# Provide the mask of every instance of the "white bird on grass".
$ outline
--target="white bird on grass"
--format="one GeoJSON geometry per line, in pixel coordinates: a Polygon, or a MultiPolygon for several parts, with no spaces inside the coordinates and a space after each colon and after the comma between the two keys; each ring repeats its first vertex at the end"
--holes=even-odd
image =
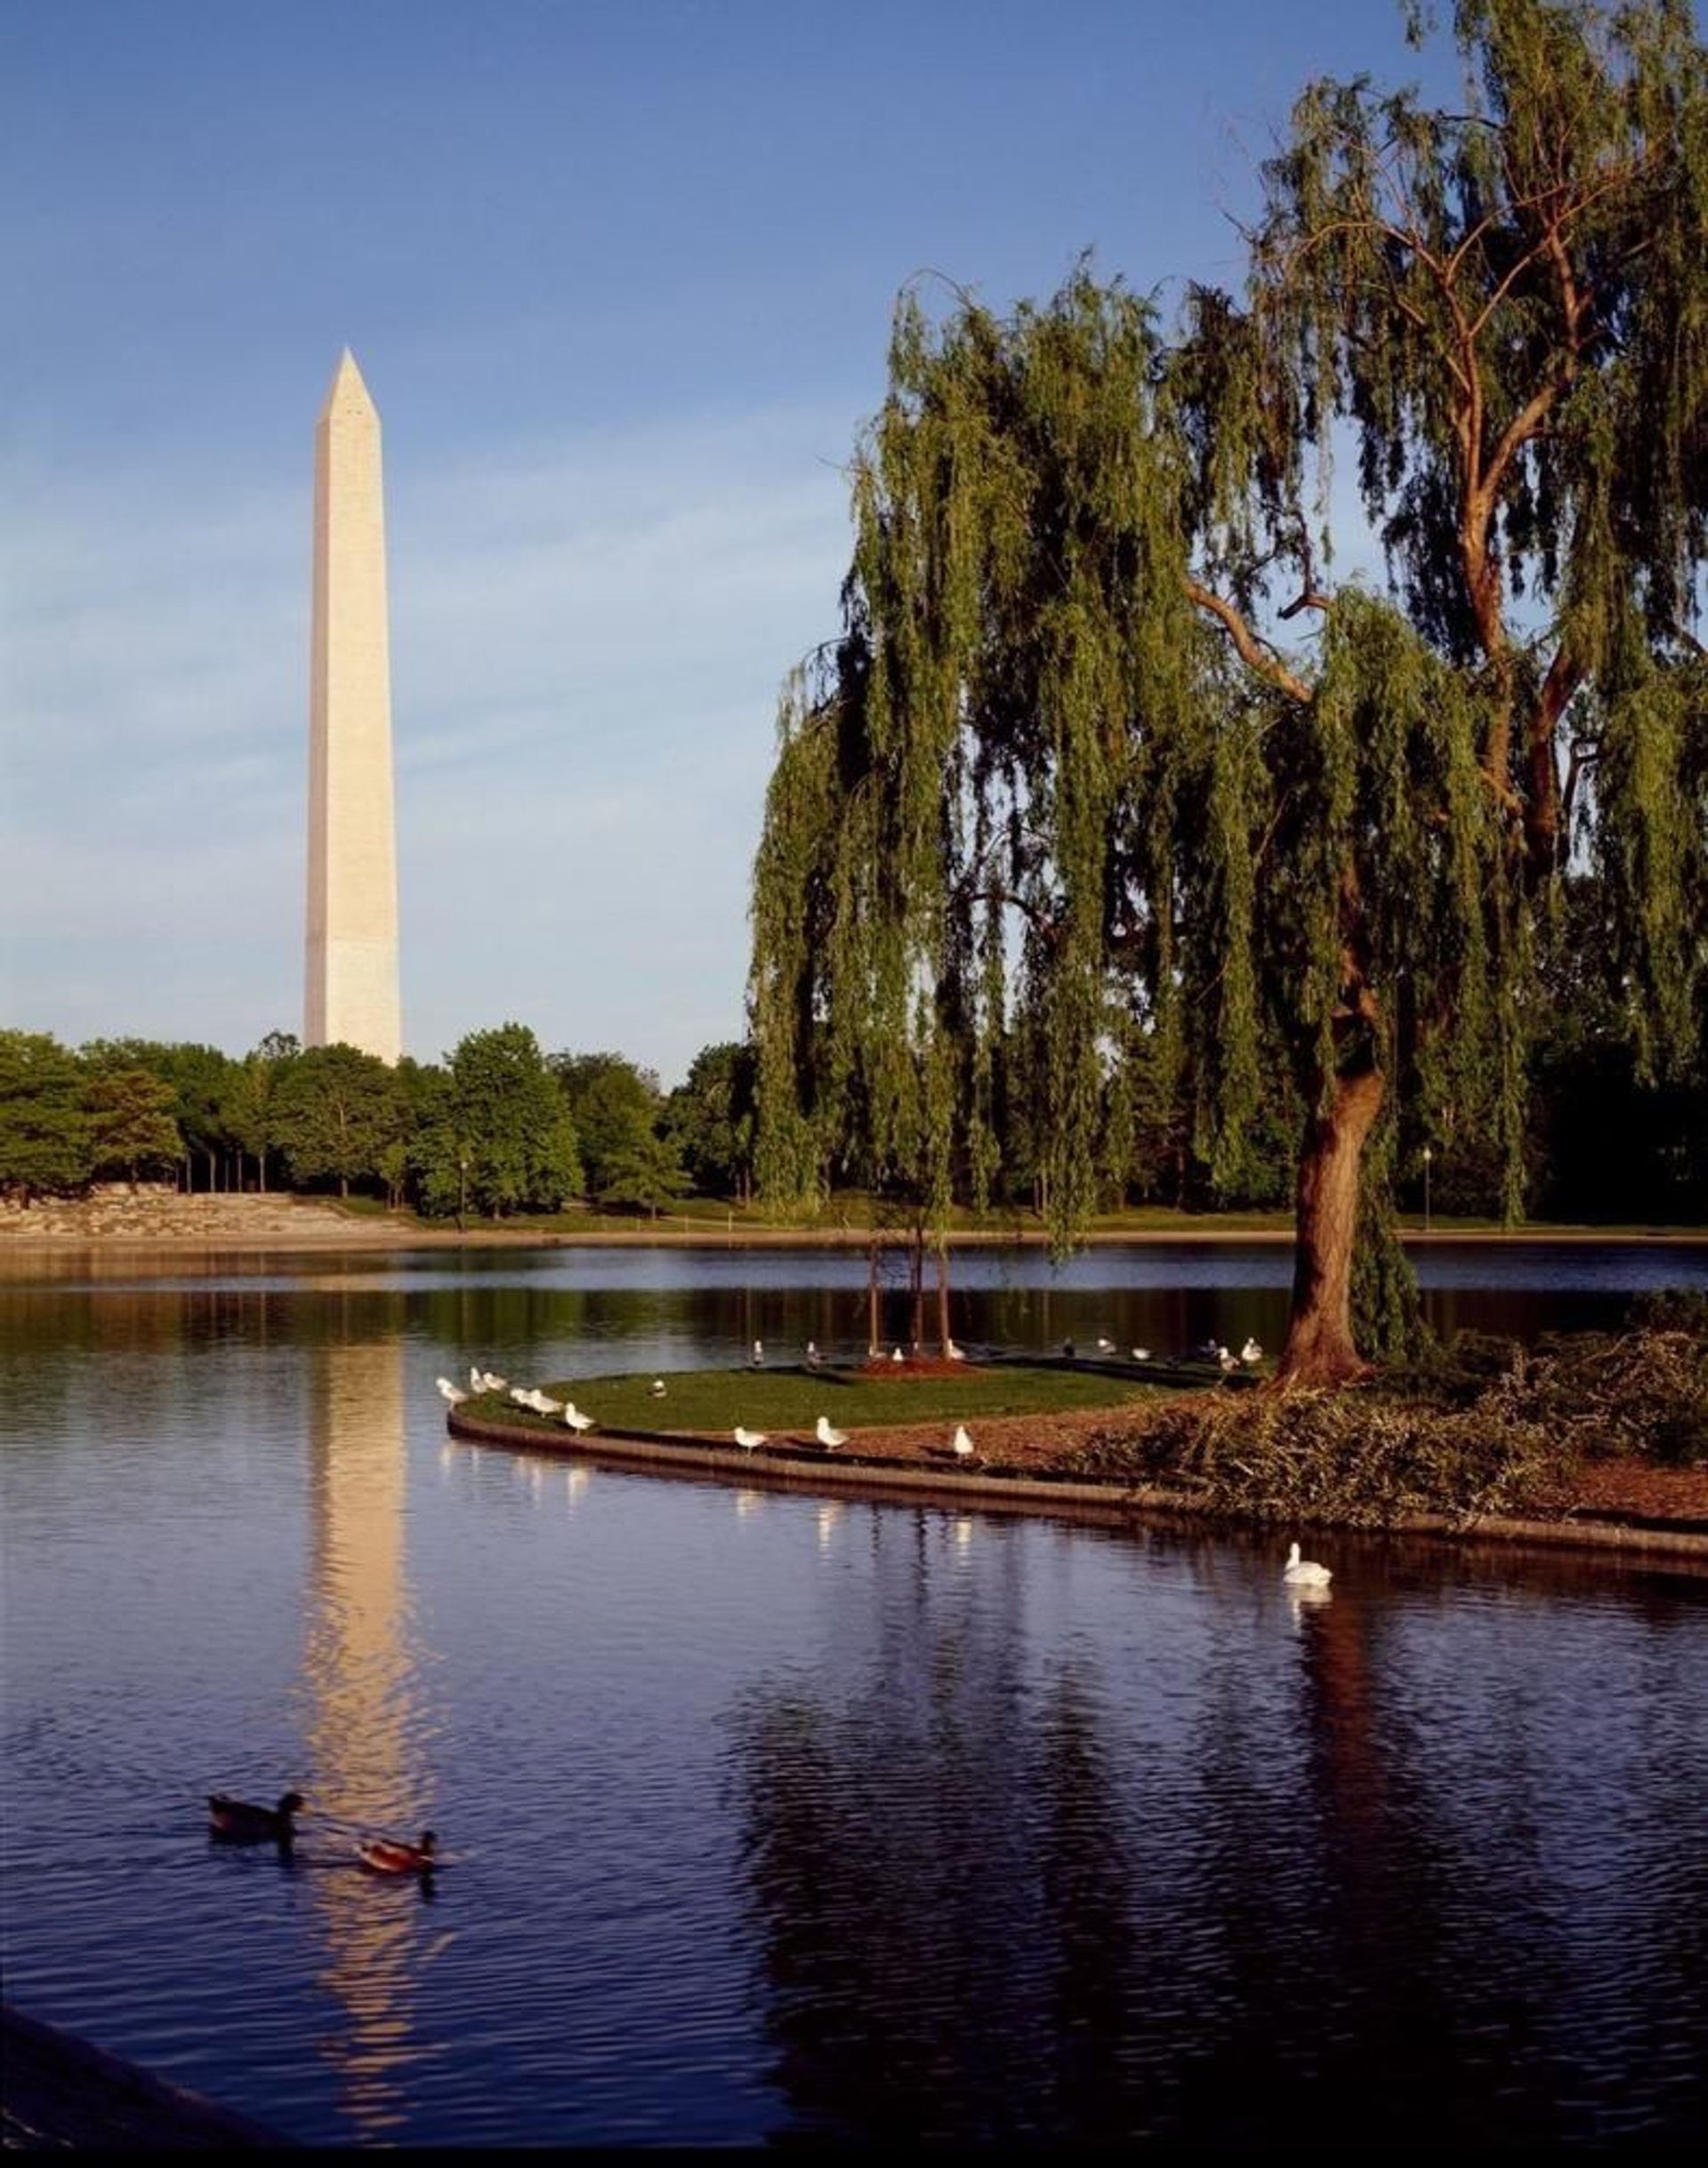
{"type": "Polygon", "coordinates": [[[966,1359],[963,1350],[950,1338],[946,1342],[945,1351],[947,1359],[954,1361],[963,1361],[966,1359]]]}
{"type": "Polygon", "coordinates": [[[1226,1346],[1218,1346],[1216,1352],[1216,1358],[1224,1374],[1231,1373],[1239,1366],[1239,1358],[1235,1357],[1226,1346]]]}
{"type": "Polygon", "coordinates": [[[667,1390],[665,1381],[661,1378],[655,1378],[649,1389],[650,1397],[657,1398],[665,1397],[667,1390]]]}
{"type": "Polygon", "coordinates": [[[756,1338],[753,1343],[751,1361],[753,1367],[762,1366],[764,1360],[762,1342],[756,1338]]]}
{"type": "Polygon", "coordinates": [[[1254,1365],[1261,1361],[1263,1352],[1260,1344],[1253,1337],[1247,1336],[1241,1351],[1240,1358],[1245,1364],[1254,1365]]]}
{"type": "Polygon", "coordinates": [[[905,1358],[901,1347],[898,1344],[893,1350],[891,1358],[892,1362],[898,1364],[903,1362],[905,1358]]]}
{"type": "Polygon", "coordinates": [[[536,1390],[532,1405],[540,1414],[549,1416],[559,1413],[566,1404],[546,1395],[542,1391],[536,1390]]]}
{"type": "Polygon", "coordinates": [[[485,1390],[485,1380],[484,1374],[478,1366],[471,1365],[469,1373],[469,1389],[471,1393],[479,1394],[485,1390]]]}
{"type": "Polygon", "coordinates": [[[805,1361],[810,1367],[818,1367],[821,1366],[823,1358],[814,1341],[809,1339],[805,1350],[805,1361]]]}
{"type": "Polygon", "coordinates": [[[735,1442],[745,1450],[751,1452],[756,1447],[767,1442],[768,1434],[748,1430],[740,1425],[736,1425],[733,1431],[735,1442]]]}
{"type": "Polygon", "coordinates": [[[1292,1544],[1283,1576],[1284,1583],[1295,1587],[1326,1588],[1332,1577],[1331,1570],[1319,1563],[1302,1560],[1299,1543],[1295,1541],[1292,1544]]]}
{"type": "Polygon", "coordinates": [[[1136,1362],[1148,1362],[1151,1358],[1151,1350],[1142,1347],[1135,1347],[1131,1350],[1132,1359],[1136,1362]]]}
{"type": "Polygon", "coordinates": [[[508,1381],[503,1376],[487,1370],[481,1375],[481,1390],[489,1392],[500,1392],[507,1390],[508,1381]]]}
{"type": "Polygon", "coordinates": [[[470,1398],[469,1393],[455,1385],[448,1378],[441,1376],[436,1380],[438,1390],[448,1405],[456,1406],[470,1398]]]}
{"type": "Polygon", "coordinates": [[[847,1434],[831,1425],[827,1417],[821,1414],[818,1418],[815,1432],[818,1442],[827,1449],[833,1449],[847,1444],[847,1434]]]}
{"type": "Polygon", "coordinates": [[[957,1425],[951,1440],[952,1451],[958,1461],[969,1461],[977,1456],[977,1450],[971,1439],[964,1425],[957,1425]]]}
{"type": "Polygon", "coordinates": [[[566,1425],[579,1435],[594,1427],[595,1419],[579,1410],[572,1401],[567,1401],[564,1406],[563,1417],[566,1425]]]}
{"type": "Polygon", "coordinates": [[[534,1389],[517,1386],[513,1386],[509,1389],[509,1396],[515,1403],[526,1406],[532,1406],[534,1389]]]}
{"type": "Polygon", "coordinates": [[[1099,1336],[1095,1343],[1097,1350],[1104,1355],[1116,1352],[1116,1343],[1111,1340],[1103,1336],[1099,1336]]]}

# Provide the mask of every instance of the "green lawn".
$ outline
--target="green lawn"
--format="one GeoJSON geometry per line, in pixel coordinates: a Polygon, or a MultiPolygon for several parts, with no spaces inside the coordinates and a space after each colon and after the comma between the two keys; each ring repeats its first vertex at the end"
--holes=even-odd
{"type": "MultiPolygon", "coordinates": [[[[730,1431],[737,1423],[776,1435],[810,1438],[820,1413],[840,1430],[1112,1406],[1221,1381],[1220,1374],[1203,1365],[1180,1367],[1063,1364],[999,1364],[958,1376],[892,1380],[829,1366],[822,1370],[738,1368],[666,1374],[665,1396],[651,1395],[652,1373],[552,1381],[512,1380],[518,1384],[539,1384],[553,1398],[568,1398],[607,1430],[730,1431]]],[[[538,1416],[502,1393],[481,1396],[465,1404],[469,1414],[560,1431],[562,1419],[538,1416]]]]}

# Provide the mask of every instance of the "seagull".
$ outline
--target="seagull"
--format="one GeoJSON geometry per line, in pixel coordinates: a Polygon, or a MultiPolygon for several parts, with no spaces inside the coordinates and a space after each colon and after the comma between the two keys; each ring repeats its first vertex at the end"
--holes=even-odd
{"type": "Polygon", "coordinates": [[[818,1418],[815,1433],[818,1442],[828,1450],[846,1445],[848,1441],[846,1433],[832,1426],[827,1417],[821,1414],[818,1418]]]}
{"type": "Polygon", "coordinates": [[[766,1442],[769,1434],[749,1431],[740,1425],[736,1425],[733,1433],[736,1443],[749,1452],[766,1442]]]}
{"type": "Polygon", "coordinates": [[[893,1363],[902,1363],[905,1358],[901,1347],[898,1343],[893,1350],[891,1359],[893,1363]]]}
{"type": "Polygon", "coordinates": [[[1332,1577],[1331,1570],[1319,1563],[1301,1560],[1300,1544],[1296,1541],[1292,1543],[1287,1562],[1283,1574],[1284,1583],[1294,1586],[1326,1588],[1332,1577]]]}
{"type": "Polygon", "coordinates": [[[447,1378],[440,1376],[436,1382],[438,1390],[447,1404],[455,1406],[467,1399],[470,1396],[468,1392],[457,1387],[447,1378]]]}
{"type": "Polygon", "coordinates": [[[471,1365],[469,1373],[469,1389],[471,1393],[479,1394],[485,1390],[485,1374],[478,1366],[471,1365]]]}
{"type": "Polygon", "coordinates": [[[1220,1366],[1225,1374],[1233,1372],[1239,1367],[1239,1358],[1236,1357],[1224,1346],[1217,1346],[1216,1356],[1220,1366]]]}
{"type": "Polygon", "coordinates": [[[1135,1347],[1131,1350],[1132,1359],[1136,1362],[1148,1362],[1151,1358],[1151,1350],[1142,1347],[1135,1347]]]}
{"type": "Polygon", "coordinates": [[[534,1389],[517,1386],[513,1386],[509,1389],[509,1396],[515,1403],[526,1406],[532,1406],[534,1389]]]}
{"type": "Polygon", "coordinates": [[[1247,1336],[1240,1353],[1240,1358],[1245,1364],[1252,1365],[1260,1362],[1262,1358],[1262,1350],[1254,1338],[1247,1336]]]}
{"type": "Polygon", "coordinates": [[[563,1414],[565,1425],[579,1435],[594,1427],[595,1419],[579,1410],[571,1400],[564,1404],[563,1414]]]}
{"type": "Polygon", "coordinates": [[[549,1397],[542,1391],[536,1390],[532,1404],[537,1412],[547,1416],[559,1413],[565,1404],[549,1397]]]}
{"type": "Polygon", "coordinates": [[[1116,1343],[1111,1340],[1103,1336],[1099,1336],[1096,1341],[1097,1350],[1103,1355],[1116,1352],[1116,1343]]]}
{"type": "Polygon", "coordinates": [[[665,1397],[667,1390],[665,1381],[661,1378],[655,1378],[649,1389],[650,1397],[658,1398],[665,1397]]]}
{"type": "Polygon", "coordinates": [[[482,1374],[481,1383],[483,1391],[500,1392],[506,1390],[508,1383],[507,1379],[496,1374],[487,1371],[482,1374]]]}
{"type": "Polygon", "coordinates": [[[809,1339],[805,1350],[805,1360],[808,1366],[816,1368],[821,1365],[823,1358],[814,1341],[809,1339]]]}
{"type": "Polygon", "coordinates": [[[756,1338],[753,1343],[751,1360],[752,1366],[755,1367],[762,1366],[764,1360],[762,1342],[756,1338]]]}
{"type": "Polygon", "coordinates": [[[952,1339],[946,1341],[945,1352],[947,1359],[954,1361],[963,1361],[966,1359],[964,1352],[952,1339]]]}
{"type": "Polygon", "coordinates": [[[951,1441],[952,1450],[957,1460],[965,1462],[975,1457],[977,1450],[964,1425],[957,1425],[951,1441]]]}

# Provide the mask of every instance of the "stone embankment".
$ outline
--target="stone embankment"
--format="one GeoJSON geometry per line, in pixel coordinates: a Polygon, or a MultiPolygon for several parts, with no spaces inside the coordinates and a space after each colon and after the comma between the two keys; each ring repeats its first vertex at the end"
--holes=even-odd
{"type": "Polygon", "coordinates": [[[399,1239],[395,1228],[352,1220],[330,1204],[281,1196],[217,1193],[183,1193],[169,1188],[117,1183],[96,1186],[86,1197],[42,1199],[25,1206],[15,1197],[0,1198],[0,1239],[69,1243],[160,1243],[201,1248],[278,1247],[359,1241],[369,1228],[389,1244],[399,1239]]]}

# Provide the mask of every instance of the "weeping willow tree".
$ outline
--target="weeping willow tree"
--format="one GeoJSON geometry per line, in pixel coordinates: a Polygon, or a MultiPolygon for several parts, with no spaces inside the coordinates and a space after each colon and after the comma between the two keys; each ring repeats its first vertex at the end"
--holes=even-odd
{"type": "Polygon", "coordinates": [[[755,877],[753,1011],[761,1058],[761,1178],[774,1194],[810,1186],[845,1140],[919,1166],[936,1205],[989,1181],[1003,1049],[1021,1046],[1044,1143],[1052,1237],[1069,1243],[1089,1212],[1100,1124],[1137,1053],[1188,1046],[1205,1090],[1198,1142],[1219,1179],[1235,1179],[1269,1064],[1285,1062],[1300,1105],[1295,1279],[1283,1378],[1320,1383],[1355,1377],[1405,1329],[1409,1279],[1390,1229],[1398,1108],[1476,1127],[1497,1145],[1516,1213],[1527,1033],[1536,968],[1570,852],[1592,853],[1607,877],[1608,954],[1643,1060],[1658,1067],[1693,1027],[1708,897],[1708,670],[1696,637],[1708,519],[1708,88],[1688,7],[1665,0],[1621,9],[1467,0],[1454,20],[1469,79],[1463,110],[1443,114],[1362,81],[1311,85],[1264,180],[1244,296],[1194,288],[1172,339],[1147,303],[1081,270],[1051,302],[1000,319],[964,294],[936,322],[911,293],[897,310],[886,402],[857,448],[843,637],[790,682],[755,877]],[[1386,596],[1336,580],[1330,457],[1351,447],[1365,521],[1387,555],[1386,596]]]}

